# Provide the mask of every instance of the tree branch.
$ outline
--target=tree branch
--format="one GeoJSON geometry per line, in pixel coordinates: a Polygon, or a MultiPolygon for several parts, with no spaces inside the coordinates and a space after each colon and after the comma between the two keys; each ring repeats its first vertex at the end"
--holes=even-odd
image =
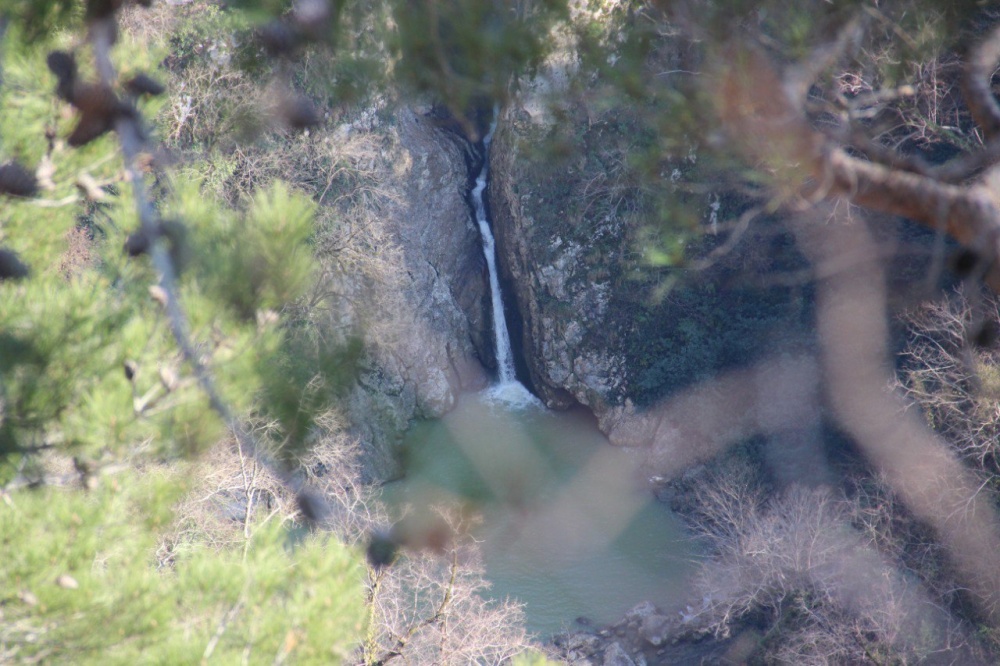
{"type": "Polygon", "coordinates": [[[453,598],[458,572],[458,560],[457,549],[452,554],[452,561],[450,567],[450,577],[441,602],[433,614],[410,627],[405,636],[398,637],[394,646],[373,662],[375,666],[383,666],[394,659],[403,655],[403,651],[409,642],[421,629],[435,625],[443,620],[448,606],[453,598]]]}
{"type": "Polygon", "coordinates": [[[852,157],[839,145],[810,126],[800,103],[790,98],[774,66],[764,54],[751,46],[730,48],[717,95],[721,119],[737,146],[746,156],[772,173],[774,185],[785,202],[804,199],[814,202],[832,196],[839,196],[872,210],[906,217],[935,231],[946,233],[979,255],[978,275],[995,291],[1000,292],[1000,271],[995,265],[1000,252],[1000,206],[987,184],[979,183],[967,186],[952,185],[930,176],[852,157]]]}
{"type": "Polygon", "coordinates": [[[852,271],[837,271],[817,284],[817,327],[827,394],[833,417],[853,438],[870,462],[883,472],[890,485],[914,515],[933,528],[947,549],[951,562],[983,612],[994,625],[1000,623],[1000,521],[990,501],[980,493],[980,481],[966,469],[947,443],[931,430],[914,410],[907,411],[901,395],[885,390],[893,375],[887,345],[886,286],[874,239],[863,221],[851,223],[838,205],[828,222],[815,212],[795,228],[799,248],[822,273],[835,270],[845,252],[868,260],[852,271]]]}
{"type": "Polygon", "coordinates": [[[932,176],[932,169],[928,163],[920,157],[915,155],[903,155],[896,151],[883,146],[856,127],[852,127],[847,137],[847,142],[856,149],[862,152],[872,161],[895,170],[900,170],[927,176],[932,176]]]}
{"type": "Polygon", "coordinates": [[[987,143],[983,149],[969,154],[958,157],[940,166],[931,169],[927,174],[942,182],[957,183],[965,181],[975,176],[987,168],[1000,162],[1000,140],[987,143]]]}
{"type": "Polygon", "coordinates": [[[967,247],[988,252],[991,257],[997,255],[1000,230],[1000,210],[991,194],[982,186],[962,187],[940,182],[933,178],[910,172],[895,169],[849,156],[843,149],[836,147],[817,159],[814,168],[821,183],[830,183],[830,188],[820,193],[842,195],[859,205],[873,210],[906,217],[937,231],[945,232],[967,247]]]}

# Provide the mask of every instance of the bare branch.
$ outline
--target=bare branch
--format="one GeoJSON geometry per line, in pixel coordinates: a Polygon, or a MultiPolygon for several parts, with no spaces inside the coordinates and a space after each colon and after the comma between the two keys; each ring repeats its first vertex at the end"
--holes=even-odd
{"type": "Polygon", "coordinates": [[[785,90],[791,99],[804,101],[809,89],[824,70],[833,65],[856,46],[863,35],[867,21],[867,15],[862,14],[854,17],[838,30],[833,40],[814,48],[809,57],[803,59],[801,63],[789,69],[784,78],[786,85],[785,90]]]}
{"type": "Polygon", "coordinates": [[[872,161],[886,166],[892,169],[904,171],[926,176],[932,176],[932,169],[928,163],[919,156],[905,155],[885,147],[875,141],[866,134],[856,128],[853,128],[848,137],[848,143],[865,154],[872,161]]]}
{"type": "Polygon", "coordinates": [[[373,662],[375,666],[381,666],[404,654],[404,650],[414,635],[424,628],[433,626],[441,622],[453,597],[459,565],[457,551],[453,551],[449,579],[445,587],[443,597],[433,614],[410,627],[406,634],[398,637],[396,643],[384,654],[373,662]]]}
{"type": "Polygon", "coordinates": [[[1000,161],[1000,141],[989,142],[981,151],[958,157],[930,171],[929,175],[942,182],[951,183],[959,183],[967,180],[1000,161]]]}
{"type": "Polygon", "coordinates": [[[816,267],[839,263],[844,253],[868,258],[867,264],[819,282],[817,292],[817,323],[828,398],[835,418],[854,439],[871,463],[883,472],[893,489],[913,513],[932,527],[947,548],[952,562],[983,612],[994,623],[1000,622],[1000,526],[994,507],[979,492],[980,484],[940,438],[930,431],[913,412],[907,412],[900,396],[884,388],[892,382],[889,361],[884,276],[876,258],[877,248],[866,224],[848,221],[841,204],[827,220],[815,215],[795,227],[799,246],[816,267]]]}
{"type": "MultiPolygon", "coordinates": [[[[813,164],[822,189],[817,194],[846,196],[854,203],[873,210],[903,216],[920,223],[936,231],[945,231],[960,243],[978,251],[984,251],[991,258],[996,256],[1000,237],[1000,210],[990,192],[984,186],[962,187],[940,182],[932,178],[851,157],[840,147],[829,147],[825,155],[817,156],[813,164]]],[[[998,288],[1000,282],[992,281],[991,287],[998,288]]]]}
{"type": "Polygon", "coordinates": [[[762,208],[756,206],[741,214],[732,226],[732,229],[724,242],[710,252],[706,256],[691,263],[689,267],[691,270],[698,271],[706,270],[715,264],[722,257],[732,251],[742,238],[752,222],[762,214],[762,208]]]}

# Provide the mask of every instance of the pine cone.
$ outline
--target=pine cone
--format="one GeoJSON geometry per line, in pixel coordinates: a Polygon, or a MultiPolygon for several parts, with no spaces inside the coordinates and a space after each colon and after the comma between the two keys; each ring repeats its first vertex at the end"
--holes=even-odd
{"type": "Polygon", "coordinates": [[[0,166],[0,194],[5,194],[24,197],[34,196],[38,190],[38,183],[35,175],[16,162],[11,162],[0,166]]]}
{"type": "Polygon", "coordinates": [[[161,95],[166,91],[165,86],[151,77],[144,73],[140,73],[127,81],[124,86],[127,91],[136,96],[144,95],[155,96],[161,95]]]}

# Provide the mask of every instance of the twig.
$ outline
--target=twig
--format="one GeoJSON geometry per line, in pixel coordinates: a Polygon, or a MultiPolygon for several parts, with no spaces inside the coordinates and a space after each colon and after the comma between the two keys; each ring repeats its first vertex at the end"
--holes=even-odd
{"type": "Polygon", "coordinates": [[[394,659],[403,655],[403,650],[416,633],[422,629],[439,623],[444,619],[448,605],[452,601],[458,573],[458,558],[457,551],[453,551],[450,572],[450,578],[443,598],[436,610],[431,616],[411,626],[405,636],[399,636],[394,646],[374,662],[374,666],[383,666],[394,659]]]}
{"type": "Polygon", "coordinates": [[[763,212],[761,207],[754,207],[740,215],[736,221],[733,229],[724,243],[715,248],[704,257],[693,263],[688,267],[695,271],[702,271],[707,269],[714,265],[718,259],[731,251],[739,242],[748,228],[751,222],[763,212]]]}
{"type": "Polygon", "coordinates": [[[931,175],[931,168],[926,161],[918,156],[906,155],[884,147],[853,126],[847,140],[850,144],[867,155],[873,161],[895,169],[926,176],[931,175]]]}
{"type": "Polygon", "coordinates": [[[206,646],[205,650],[202,657],[202,663],[206,663],[213,653],[229,624],[240,610],[243,604],[242,598],[230,608],[220,621],[214,634],[206,646]]]}
{"type": "Polygon", "coordinates": [[[942,182],[955,183],[960,183],[973,177],[983,170],[997,163],[1000,159],[1000,136],[988,142],[982,150],[956,158],[932,170],[929,174],[942,182]]]}

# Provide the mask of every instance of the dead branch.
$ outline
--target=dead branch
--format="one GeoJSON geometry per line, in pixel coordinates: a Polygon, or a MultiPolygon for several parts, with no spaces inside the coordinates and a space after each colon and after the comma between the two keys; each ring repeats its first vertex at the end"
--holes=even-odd
{"type": "Polygon", "coordinates": [[[458,555],[457,550],[452,553],[449,580],[445,587],[444,594],[440,603],[432,615],[412,625],[404,635],[398,637],[396,643],[386,652],[373,662],[374,666],[383,666],[390,661],[403,655],[407,645],[413,637],[422,629],[440,624],[453,597],[458,571],[458,555]]]}
{"type": "Polygon", "coordinates": [[[826,219],[814,214],[796,226],[799,246],[817,268],[839,262],[845,253],[869,258],[868,264],[849,271],[823,271],[833,276],[819,283],[817,321],[828,403],[841,426],[852,436],[872,464],[884,474],[889,484],[913,513],[931,526],[948,550],[952,564],[986,616],[996,624],[1000,619],[1000,522],[988,499],[980,493],[981,485],[943,441],[928,429],[913,412],[907,412],[899,395],[886,389],[891,380],[887,342],[886,298],[883,273],[876,260],[876,245],[864,223],[847,219],[843,203],[826,219]]]}
{"type": "MultiPolygon", "coordinates": [[[[940,233],[946,233],[974,252],[974,275],[995,291],[1000,290],[1000,203],[992,187],[998,175],[989,170],[967,185],[954,185],[920,169],[908,169],[880,154],[876,163],[850,155],[837,140],[812,128],[805,111],[801,81],[779,75],[779,68],[760,50],[745,44],[728,49],[723,69],[718,67],[717,106],[722,123],[746,159],[771,174],[778,205],[806,211],[822,200],[839,201],[827,220],[814,213],[795,224],[798,243],[822,279],[818,281],[817,316],[826,399],[834,415],[875,467],[882,471],[909,510],[932,527],[947,548],[954,567],[983,612],[994,624],[1000,621],[1000,522],[990,502],[980,493],[981,485],[943,441],[933,434],[886,385],[891,381],[887,347],[886,296],[875,245],[864,222],[849,219],[847,201],[875,211],[906,217],[940,233]],[[853,268],[844,271],[846,259],[853,268]]],[[[993,98],[989,82],[1000,55],[1000,27],[972,51],[965,73],[965,99],[991,146],[1000,133],[1000,107],[993,98]]]]}

